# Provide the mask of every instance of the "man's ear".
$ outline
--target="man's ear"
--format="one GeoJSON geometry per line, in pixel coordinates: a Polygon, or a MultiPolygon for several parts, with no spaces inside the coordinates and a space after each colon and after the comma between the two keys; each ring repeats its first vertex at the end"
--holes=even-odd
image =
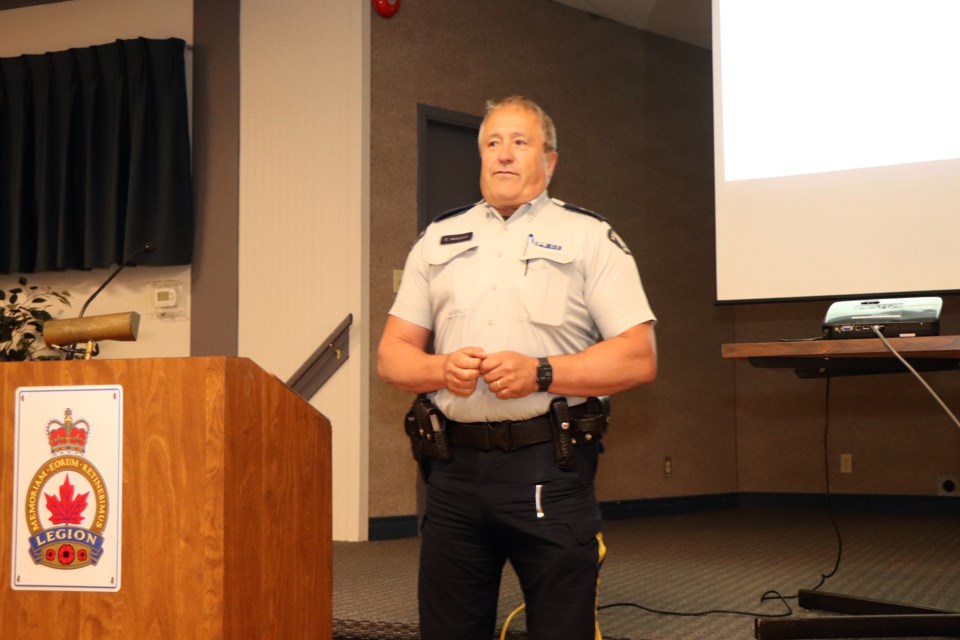
{"type": "Polygon", "coordinates": [[[551,151],[546,153],[546,163],[547,161],[546,172],[548,184],[551,179],[552,179],[558,159],[558,151],[551,151]]]}

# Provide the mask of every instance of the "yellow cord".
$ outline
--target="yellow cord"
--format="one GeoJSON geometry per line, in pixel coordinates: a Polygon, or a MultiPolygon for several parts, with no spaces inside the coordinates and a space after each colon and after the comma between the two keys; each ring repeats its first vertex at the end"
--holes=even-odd
{"type": "Polygon", "coordinates": [[[523,611],[525,607],[525,603],[519,606],[509,614],[504,623],[500,636],[500,640],[505,640],[508,628],[510,623],[514,617],[522,611],[523,611]]]}
{"type": "MultiPolygon", "coordinates": [[[[525,609],[525,603],[519,606],[509,614],[504,623],[500,636],[500,640],[505,640],[509,625],[515,616],[525,609]]],[[[598,542],[598,569],[601,567],[607,552],[607,548],[603,540],[602,532],[599,532],[595,535],[598,542]]],[[[597,595],[597,600],[595,603],[595,640],[602,640],[602,635],[600,630],[599,623],[596,619],[596,611],[598,606],[599,590],[599,576],[598,574],[597,595]]]]}
{"type": "Polygon", "coordinates": [[[599,569],[602,565],[607,552],[607,548],[604,542],[602,532],[598,532],[596,536],[598,543],[598,575],[595,606],[595,640],[602,640],[602,636],[597,618],[597,613],[599,605],[599,586],[600,584],[599,569]]]}

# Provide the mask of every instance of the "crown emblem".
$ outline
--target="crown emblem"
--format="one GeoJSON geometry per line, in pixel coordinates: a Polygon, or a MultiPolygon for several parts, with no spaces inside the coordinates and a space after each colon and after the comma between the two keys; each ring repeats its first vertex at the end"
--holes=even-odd
{"type": "Polygon", "coordinates": [[[84,419],[74,421],[72,415],[72,409],[66,407],[63,421],[53,419],[48,422],[46,429],[51,450],[54,455],[70,453],[84,454],[88,436],[90,431],[90,424],[84,419]]]}

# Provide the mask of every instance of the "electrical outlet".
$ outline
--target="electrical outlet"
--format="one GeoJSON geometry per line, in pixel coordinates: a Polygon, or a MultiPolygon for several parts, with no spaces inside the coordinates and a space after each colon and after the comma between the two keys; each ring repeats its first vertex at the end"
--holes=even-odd
{"type": "Polygon", "coordinates": [[[664,475],[668,478],[672,476],[672,458],[668,456],[664,458],[664,475]]]}
{"type": "Polygon", "coordinates": [[[840,455],[840,473],[845,474],[853,474],[853,463],[852,454],[848,453],[844,453],[840,455]]]}
{"type": "Polygon", "coordinates": [[[943,474],[937,476],[937,496],[945,496],[960,497],[960,473],[956,474],[943,474]]]}

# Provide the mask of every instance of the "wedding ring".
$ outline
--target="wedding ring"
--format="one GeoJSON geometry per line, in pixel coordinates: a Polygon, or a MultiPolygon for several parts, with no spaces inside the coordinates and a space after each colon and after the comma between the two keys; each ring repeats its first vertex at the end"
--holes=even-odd
{"type": "Polygon", "coordinates": [[[499,379],[495,381],[496,386],[496,390],[498,391],[502,389],[502,383],[500,379],[499,379]]]}

